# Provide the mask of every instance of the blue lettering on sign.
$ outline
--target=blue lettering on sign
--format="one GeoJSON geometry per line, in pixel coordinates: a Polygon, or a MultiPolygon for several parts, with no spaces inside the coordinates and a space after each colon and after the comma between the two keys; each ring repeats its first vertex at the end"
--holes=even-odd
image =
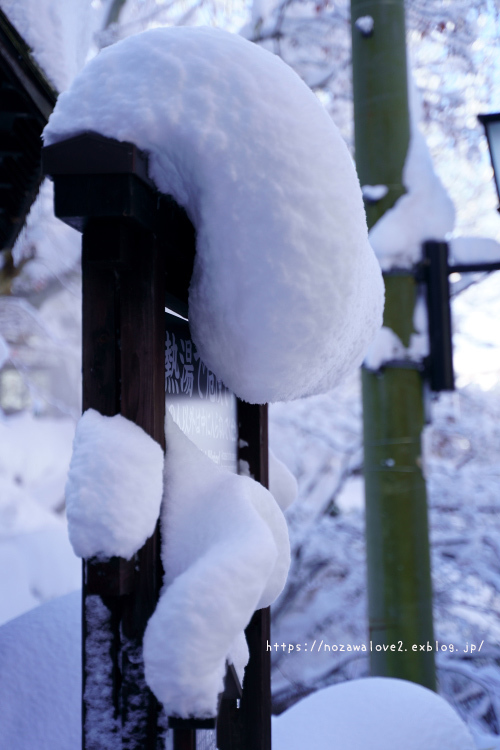
{"type": "Polygon", "coordinates": [[[165,390],[167,394],[183,394],[192,398],[195,382],[197,398],[208,400],[213,403],[229,405],[233,397],[232,393],[201,360],[192,340],[187,340],[172,332],[167,330],[165,344],[165,390]]]}
{"type": "Polygon", "coordinates": [[[215,462],[224,466],[233,471],[237,471],[237,436],[236,397],[208,367],[203,363],[191,338],[187,323],[167,315],[167,328],[165,334],[165,382],[166,406],[174,420],[186,435],[215,462]]]}

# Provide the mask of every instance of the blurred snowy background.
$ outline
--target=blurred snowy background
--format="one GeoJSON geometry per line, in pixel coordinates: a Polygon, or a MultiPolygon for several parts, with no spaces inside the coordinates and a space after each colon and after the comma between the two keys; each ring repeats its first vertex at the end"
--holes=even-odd
{"type": "MultiPolygon", "coordinates": [[[[81,563],[73,554],[66,533],[64,488],[75,424],[80,412],[80,310],[79,235],[52,217],[51,186],[46,183],[13,252],[14,265],[4,262],[0,276],[0,622],[6,622],[40,603],[80,587],[81,563]]],[[[453,317],[457,391],[429,402],[431,420],[424,435],[425,463],[429,491],[436,637],[443,643],[484,643],[479,654],[438,654],[439,689],[475,729],[500,735],[500,331],[500,274],[453,279],[453,317]]],[[[322,638],[328,643],[367,643],[364,554],[361,407],[358,377],[327,395],[271,407],[271,446],[299,480],[299,498],[287,513],[293,548],[293,563],[287,587],[273,609],[273,642],[300,643],[322,638]]],[[[57,90],[64,91],[87,58],[118,39],[156,25],[208,23],[242,33],[280,55],[308,82],[332,114],[349,145],[352,141],[349,7],[347,2],[272,0],[218,2],[213,0],[0,0],[0,6],[32,47],[37,60],[57,90]]],[[[452,199],[456,210],[455,236],[489,237],[500,241],[500,225],[486,143],[476,113],[500,110],[500,59],[493,42],[500,37],[500,13],[494,0],[408,0],[407,9],[409,56],[422,103],[422,128],[438,174],[452,199]]],[[[275,711],[280,711],[315,688],[367,674],[368,660],[359,654],[278,653],[273,656],[273,688],[275,711]]]]}

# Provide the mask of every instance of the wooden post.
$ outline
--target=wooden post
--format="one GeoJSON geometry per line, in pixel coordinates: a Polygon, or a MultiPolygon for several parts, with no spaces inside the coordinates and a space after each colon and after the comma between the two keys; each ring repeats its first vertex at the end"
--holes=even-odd
{"type": "MultiPolygon", "coordinates": [[[[107,416],[119,413],[138,424],[164,448],[163,299],[162,256],[151,233],[124,220],[115,218],[89,221],[83,235],[82,269],[83,277],[83,411],[92,408],[107,416]]],[[[88,634],[95,624],[87,605],[88,598],[98,596],[110,614],[111,642],[110,681],[113,686],[113,709],[116,720],[114,731],[122,738],[122,747],[142,747],[156,748],[158,704],[145,684],[142,659],[142,639],[146,625],[155,608],[162,579],[159,559],[159,536],[157,531],[131,561],[116,559],[107,564],[84,561],[84,646],[83,651],[84,667],[84,750],[98,750],[106,746],[93,739],[94,727],[100,725],[102,706],[94,698],[99,692],[103,662],[98,669],[89,661],[88,634]]]]}
{"type": "MultiPolygon", "coordinates": [[[[82,255],[83,295],[83,411],[92,408],[109,417],[119,413],[138,424],[165,449],[165,306],[186,317],[188,288],[193,268],[195,233],[184,211],[168,196],[159,195],[147,175],[147,158],[132,144],[120,143],[91,132],[48,147],[43,150],[44,171],[55,179],[55,215],[83,232],[82,255]]],[[[110,747],[126,750],[158,750],[163,744],[159,705],[145,684],[141,642],[147,622],[154,611],[162,581],[159,528],[132,560],[84,561],[83,605],[83,750],[106,750],[110,747]]],[[[266,649],[270,625],[269,608],[256,612],[246,631],[250,654],[240,706],[237,710],[237,679],[229,666],[225,696],[219,718],[218,745],[221,750],[271,750],[271,723],[270,656],[266,649]]],[[[238,402],[239,459],[247,461],[252,477],[268,487],[267,407],[238,402]]],[[[214,726],[210,721],[170,720],[175,750],[196,750],[196,728],[214,726]]]]}
{"type": "MultiPolygon", "coordinates": [[[[247,750],[271,750],[271,676],[270,655],[266,647],[270,637],[270,607],[256,611],[246,630],[246,636],[250,653],[250,658],[245,673],[241,703],[242,749],[247,750]]],[[[239,440],[239,458],[248,462],[251,476],[267,488],[269,487],[268,439],[268,405],[251,405],[239,400],[238,406],[239,440]]]]}
{"type": "MultiPolygon", "coordinates": [[[[55,178],[55,214],[83,231],[82,254],[83,298],[83,411],[92,408],[107,416],[121,414],[140,426],[164,448],[164,307],[165,285],[164,252],[159,249],[157,220],[158,194],[148,179],[146,159],[132,144],[121,144],[91,133],[44,149],[44,170],[55,178]]],[[[142,638],[148,620],[155,608],[162,579],[159,549],[159,535],[157,530],[130,562],[116,557],[107,562],[85,559],[83,569],[83,750],[104,750],[110,746],[131,750],[157,750],[161,738],[158,726],[159,705],[145,684],[142,657],[142,638]]]]}

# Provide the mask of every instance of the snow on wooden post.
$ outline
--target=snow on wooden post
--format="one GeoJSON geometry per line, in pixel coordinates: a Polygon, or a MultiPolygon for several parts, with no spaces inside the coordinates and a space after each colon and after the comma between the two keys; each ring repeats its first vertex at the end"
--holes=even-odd
{"type": "MultiPolygon", "coordinates": [[[[197,357],[186,322],[167,314],[165,323],[165,307],[187,318],[187,294],[193,267],[195,241],[194,230],[185,213],[170,197],[159,194],[148,176],[146,156],[130,143],[123,143],[89,132],[43,149],[43,171],[54,179],[56,216],[83,233],[82,248],[83,304],[83,411],[94,409],[106,417],[120,414],[139,425],[165,449],[165,403],[174,416],[187,406],[184,397],[209,400],[219,382],[197,357]]],[[[83,750],[100,750],[109,747],[156,750],[162,740],[159,704],[145,683],[141,644],[145,628],[156,605],[162,582],[159,529],[130,561],[117,557],[103,563],[91,558],[84,561],[83,671],[83,750]]],[[[266,646],[269,635],[269,608],[256,612],[247,629],[250,656],[239,710],[237,702],[241,689],[234,669],[229,665],[217,728],[217,744],[220,750],[271,748],[271,722],[270,661],[266,646]]],[[[234,421],[233,445],[202,445],[198,446],[234,471],[238,471],[238,460],[245,461],[253,478],[268,487],[267,407],[244,404],[221,385],[226,417],[234,421]]],[[[196,748],[196,730],[214,726],[209,720],[171,720],[174,750],[196,748]]],[[[190,435],[178,413],[177,422],[190,435]]]]}
{"type": "MultiPolygon", "coordinates": [[[[55,211],[57,216],[83,232],[82,252],[83,300],[83,411],[92,408],[108,417],[119,413],[138,424],[164,448],[164,267],[165,253],[159,247],[158,194],[147,176],[146,158],[131,144],[121,143],[88,133],[43,149],[44,171],[53,177],[55,185],[55,211]]],[[[83,749],[88,750],[108,747],[157,748],[159,704],[144,682],[142,658],[142,637],[148,620],[155,608],[161,583],[158,531],[130,561],[114,558],[109,562],[84,561],[83,670],[83,749]]]]}

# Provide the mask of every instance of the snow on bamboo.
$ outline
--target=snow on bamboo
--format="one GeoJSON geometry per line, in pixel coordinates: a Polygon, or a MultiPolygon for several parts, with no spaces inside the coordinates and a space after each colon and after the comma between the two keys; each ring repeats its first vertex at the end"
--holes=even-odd
{"type": "MultiPolygon", "coordinates": [[[[402,178],[406,191],[395,203],[393,207],[386,211],[370,230],[369,237],[382,268],[386,272],[396,269],[405,270],[411,275],[413,267],[422,259],[422,244],[428,240],[444,240],[453,229],[455,220],[455,210],[451,199],[434,169],[432,159],[424,137],[420,130],[421,106],[415,85],[410,74],[409,79],[410,111],[410,138],[402,178]]],[[[413,331],[406,346],[392,329],[383,326],[369,345],[364,364],[367,368],[376,371],[389,362],[421,362],[429,354],[428,325],[425,298],[421,289],[417,294],[413,322],[413,331]]],[[[362,193],[368,201],[376,202],[387,195],[387,185],[365,185],[362,193]]]]}

